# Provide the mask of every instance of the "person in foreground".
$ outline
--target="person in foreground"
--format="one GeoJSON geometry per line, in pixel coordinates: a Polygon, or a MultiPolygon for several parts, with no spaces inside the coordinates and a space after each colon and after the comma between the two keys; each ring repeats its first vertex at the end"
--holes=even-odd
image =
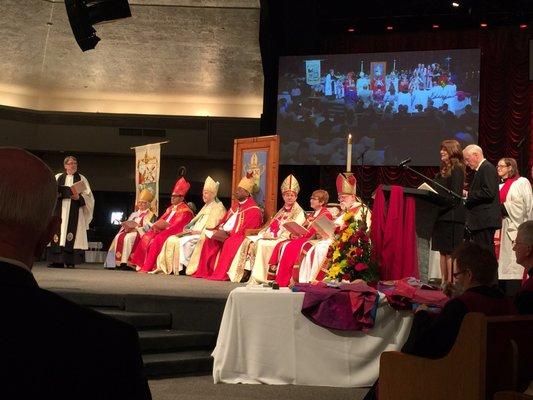
{"type": "MultiPolygon", "coordinates": [[[[497,279],[498,263],[493,253],[484,246],[471,242],[463,242],[452,254],[452,260],[455,272],[453,276],[456,280],[453,289],[454,297],[447,302],[440,313],[433,318],[426,305],[422,305],[417,308],[409,336],[401,351],[405,353],[434,359],[444,357],[451,349],[457,337],[464,317],[468,312],[480,312],[488,316],[505,315],[515,315],[516,311],[511,299],[507,298],[496,286],[497,279]]],[[[378,386],[376,381],[363,400],[377,399],[378,386]]]]}
{"type": "Polygon", "coordinates": [[[451,350],[459,331],[464,316],[469,312],[480,312],[489,316],[517,314],[511,299],[507,298],[497,287],[497,280],[498,262],[490,250],[483,246],[472,242],[466,242],[457,247],[452,256],[455,271],[453,275],[455,282],[452,288],[453,298],[448,301],[438,316],[432,318],[426,306],[422,305],[416,310],[412,328],[408,339],[401,351],[413,355],[431,358],[441,358],[451,350]]]}
{"type": "Polygon", "coordinates": [[[57,183],[51,171],[40,159],[21,149],[2,147],[0,151],[0,300],[5,306],[2,312],[2,328],[0,332],[0,365],[1,375],[0,399],[152,399],[144,373],[137,332],[132,326],[77,305],[51,292],[39,288],[31,271],[34,262],[41,254],[60,224],[60,218],[52,215],[57,195],[57,183]]]}
{"type": "Polygon", "coordinates": [[[515,304],[520,314],[533,314],[533,220],[529,220],[521,224],[518,228],[517,235],[513,245],[513,249],[515,253],[517,263],[525,268],[524,275],[524,280],[520,289],[515,298],[515,304]]]}

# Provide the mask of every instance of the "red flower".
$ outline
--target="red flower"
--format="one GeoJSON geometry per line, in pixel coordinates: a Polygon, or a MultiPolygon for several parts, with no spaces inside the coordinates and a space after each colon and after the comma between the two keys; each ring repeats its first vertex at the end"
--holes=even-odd
{"type": "Polygon", "coordinates": [[[343,274],[342,276],[342,280],[345,280],[350,281],[351,279],[350,280],[350,275],[348,274],[343,274]]]}
{"type": "Polygon", "coordinates": [[[358,271],[363,271],[367,269],[368,269],[368,265],[365,263],[359,263],[355,265],[355,270],[358,271]]]}

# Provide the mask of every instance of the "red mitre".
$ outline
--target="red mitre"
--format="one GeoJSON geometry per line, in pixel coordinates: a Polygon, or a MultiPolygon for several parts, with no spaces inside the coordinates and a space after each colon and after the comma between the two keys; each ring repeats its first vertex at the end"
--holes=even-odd
{"type": "Polygon", "coordinates": [[[172,194],[172,195],[176,195],[185,196],[187,193],[190,187],[190,183],[186,181],[183,177],[182,177],[177,180],[177,181],[173,189],[172,194]]]}
{"type": "Polygon", "coordinates": [[[350,173],[340,173],[337,177],[336,181],[336,185],[337,191],[339,195],[343,194],[344,195],[356,195],[356,179],[354,174],[350,173]]]}

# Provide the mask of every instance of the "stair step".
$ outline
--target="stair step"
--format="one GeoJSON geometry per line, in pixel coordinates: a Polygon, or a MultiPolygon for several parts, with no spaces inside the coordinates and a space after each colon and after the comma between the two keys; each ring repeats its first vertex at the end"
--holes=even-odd
{"type": "Polygon", "coordinates": [[[95,310],[124,322],[130,323],[138,329],[143,329],[168,328],[171,326],[172,320],[171,314],[167,313],[145,312],[132,312],[111,308],[94,308],[95,310]]]}
{"type": "Polygon", "coordinates": [[[211,351],[197,350],[198,351],[174,352],[168,353],[146,354],[143,355],[146,376],[150,378],[159,378],[194,374],[199,375],[207,375],[212,373],[213,360],[211,356],[211,351]]]}
{"type": "Polygon", "coordinates": [[[169,351],[184,349],[212,349],[214,346],[216,337],[214,333],[210,332],[180,331],[172,330],[146,330],[139,332],[140,343],[141,349],[143,353],[169,351]]]}

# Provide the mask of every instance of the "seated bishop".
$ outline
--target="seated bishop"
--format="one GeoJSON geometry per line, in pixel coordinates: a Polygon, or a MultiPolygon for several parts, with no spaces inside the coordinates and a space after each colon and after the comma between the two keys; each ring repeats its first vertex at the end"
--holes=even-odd
{"type": "Polygon", "coordinates": [[[115,268],[121,270],[132,270],[127,264],[133,248],[136,243],[151,227],[156,218],[155,214],[150,209],[150,204],[154,197],[153,193],[148,189],[144,188],[140,193],[137,203],[137,210],[132,213],[126,221],[122,222],[121,227],[119,231],[111,243],[105,265],[106,268],[115,268]]]}
{"type": "Polygon", "coordinates": [[[273,250],[278,243],[289,238],[290,232],[282,225],[287,222],[293,221],[301,225],[305,222],[305,213],[301,206],[296,202],[300,187],[298,181],[293,175],[289,175],[283,182],[281,186],[282,195],[284,202],[284,206],[276,213],[267,226],[260,230],[257,235],[247,236],[242,243],[227,274],[232,282],[248,281],[250,277],[251,271],[254,271],[253,281],[260,283],[265,281],[268,262],[273,250]]]}
{"type": "Polygon", "coordinates": [[[152,273],[176,274],[175,275],[187,273],[189,275],[196,271],[197,266],[202,247],[205,240],[204,229],[213,229],[217,227],[226,211],[225,207],[217,197],[219,182],[215,182],[212,178],[208,176],[205,181],[202,193],[202,198],[205,204],[200,211],[185,227],[182,233],[168,238],[165,242],[162,249],[157,258],[157,268],[152,273]]]}
{"type": "Polygon", "coordinates": [[[311,240],[316,239],[318,235],[312,223],[323,217],[331,220],[332,216],[326,205],[330,195],[324,190],[317,190],[312,193],[310,200],[310,204],[313,211],[307,218],[303,226],[308,231],[302,234],[291,234],[290,239],[279,243],[274,250],[268,262],[268,275],[267,277],[269,281],[275,280],[281,287],[287,287],[291,281],[299,282],[299,266],[309,246],[310,247],[311,240]]]}
{"type": "MultiPolygon", "coordinates": [[[[342,173],[337,176],[336,185],[341,211],[334,221],[334,224],[338,227],[343,227],[345,223],[344,218],[348,212],[353,213],[356,219],[364,219],[370,228],[370,212],[367,206],[360,202],[356,195],[356,177],[352,174],[342,173]]],[[[307,252],[300,265],[299,276],[299,282],[304,283],[315,281],[320,272],[323,263],[326,258],[329,246],[332,242],[331,238],[319,240],[314,242],[312,246],[307,252]]]]}
{"type": "Polygon", "coordinates": [[[236,254],[245,237],[245,232],[249,229],[256,229],[260,227],[262,222],[262,214],[260,209],[254,200],[251,195],[254,191],[255,183],[250,173],[248,174],[239,182],[234,194],[236,200],[227,212],[216,229],[206,233],[206,238],[201,252],[197,270],[192,276],[199,278],[205,278],[213,280],[230,280],[227,273],[236,254]]]}
{"type": "Polygon", "coordinates": [[[181,176],[176,183],[172,192],[171,199],[171,204],[160,218],[155,222],[151,228],[138,242],[134,249],[130,259],[131,264],[135,265],[138,272],[147,273],[155,269],[157,257],[161,250],[167,238],[182,232],[185,225],[191,221],[193,217],[193,212],[184,200],[186,194],[190,188],[190,184],[181,176]]]}

